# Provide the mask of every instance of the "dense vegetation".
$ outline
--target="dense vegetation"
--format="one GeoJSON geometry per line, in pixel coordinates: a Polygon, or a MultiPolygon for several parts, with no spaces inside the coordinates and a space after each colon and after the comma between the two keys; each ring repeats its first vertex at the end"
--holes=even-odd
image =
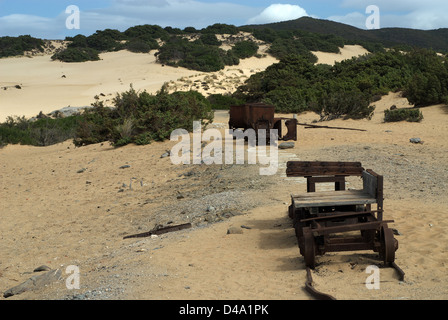
{"type": "Polygon", "coordinates": [[[76,147],[108,141],[113,145],[117,147],[132,143],[139,145],[149,144],[153,141],[162,141],[169,138],[172,131],[181,128],[191,132],[193,128],[193,121],[201,121],[205,126],[213,120],[212,104],[201,94],[193,91],[187,92],[178,92],[169,94],[162,90],[154,95],[143,92],[136,92],[132,87],[127,91],[115,96],[113,108],[105,107],[101,101],[97,100],[81,114],[53,119],[45,117],[36,120],[32,120],[21,117],[9,117],[6,122],[0,124],[0,146],[8,144],[22,144],[38,146],[45,146],[62,142],[72,138],[76,147]]]}
{"type": "Polygon", "coordinates": [[[162,90],[154,96],[145,91],[138,93],[132,88],[128,91],[117,95],[114,100],[114,108],[104,107],[103,102],[97,101],[93,104],[93,108],[87,109],[82,115],[74,141],[76,147],[105,141],[109,141],[115,146],[121,146],[131,143],[142,145],[148,144],[154,141],[162,141],[169,138],[172,131],[181,128],[192,132],[194,120],[201,121],[205,124],[213,120],[213,114],[210,103],[202,94],[193,91],[168,94],[162,90]]]}
{"type": "Polygon", "coordinates": [[[396,109],[394,110],[385,110],[385,114],[384,119],[385,122],[398,122],[402,121],[415,122],[421,122],[423,119],[423,115],[420,109],[396,109]]]}
{"type": "Polygon", "coordinates": [[[50,118],[43,118],[35,120],[26,119],[25,117],[11,117],[10,115],[4,123],[0,124],[0,146],[8,144],[20,144],[38,146],[47,146],[65,141],[74,137],[80,121],[80,116],[73,116],[65,118],[52,119],[50,118]]]}
{"type": "Polygon", "coordinates": [[[13,56],[22,55],[27,51],[37,50],[43,52],[44,41],[40,39],[34,38],[29,35],[24,35],[17,37],[0,37],[0,58],[5,57],[13,56]]]}
{"type": "Polygon", "coordinates": [[[308,17],[303,17],[295,20],[269,24],[245,26],[246,29],[264,29],[268,28],[280,32],[290,32],[300,30],[314,34],[338,36],[344,39],[347,44],[360,44],[370,51],[383,47],[399,47],[407,49],[416,47],[421,48],[430,48],[437,51],[448,52],[448,43],[446,40],[448,36],[448,29],[428,30],[420,30],[401,28],[385,28],[374,30],[364,30],[348,25],[328,20],[316,19],[308,17]]]}
{"type": "Polygon", "coordinates": [[[239,30],[235,26],[223,24],[215,24],[201,30],[197,30],[192,27],[188,27],[183,30],[176,28],[169,27],[163,28],[156,25],[140,25],[129,28],[123,32],[113,29],[100,30],[89,36],[79,35],[72,37],[68,37],[64,40],[70,41],[67,49],[53,56],[52,60],[59,60],[65,62],[75,62],[94,61],[99,59],[99,53],[126,50],[133,52],[147,53],[152,50],[161,48],[160,58],[162,63],[166,63],[170,65],[178,65],[197,70],[204,71],[214,71],[222,69],[226,65],[232,65],[238,63],[238,57],[233,53],[228,53],[220,51],[217,47],[221,44],[216,38],[215,34],[236,34],[239,30]],[[185,37],[192,34],[200,34],[200,39],[191,44],[187,44],[185,37]],[[183,61],[179,63],[178,54],[183,57],[183,61]],[[159,41],[167,43],[160,48],[159,41]]]}
{"type": "Polygon", "coordinates": [[[289,55],[285,57],[277,64],[270,66],[263,72],[254,75],[234,93],[234,97],[248,101],[262,101],[275,105],[279,112],[293,112],[314,111],[321,115],[322,120],[326,120],[340,117],[349,118],[368,118],[374,110],[372,103],[390,91],[403,91],[410,103],[420,106],[448,102],[448,71],[445,57],[439,57],[435,52],[424,49],[417,49],[407,53],[403,53],[397,50],[373,53],[365,56],[344,61],[333,66],[323,65],[315,65],[305,57],[298,55],[289,55]]]}
{"type": "Polygon", "coordinates": [[[184,38],[174,36],[169,39],[159,50],[156,54],[158,61],[167,65],[184,67],[189,69],[207,72],[212,72],[221,70],[227,65],[235,65],[239,64],[239,59],[231,50],[227,51],[224,50],[215,45],[204,45],[201,39],[194,41],[190,41],[184,38]]]}

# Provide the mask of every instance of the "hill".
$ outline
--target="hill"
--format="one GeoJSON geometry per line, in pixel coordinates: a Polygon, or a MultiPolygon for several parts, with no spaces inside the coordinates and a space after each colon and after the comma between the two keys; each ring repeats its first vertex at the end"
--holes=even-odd
{"type": "Polygon", "coordinates": [[[439,51],[448,51],[448,29],[426,30],[422,30],[403,28],[385,28],[374,30],[365,30],[341,23],[328,20],[309,18],[311,17],[303,17],[295,20],[269,24],[244,26],[244,29],[264,29],[268,28],[278,31],[293,31],[298,30],[325,35],[333,35],[341,37],[348,41],[359,43],[366,42],[375,42],[383,44],[385,46],[405,46],[427,48],[439,51]]]}

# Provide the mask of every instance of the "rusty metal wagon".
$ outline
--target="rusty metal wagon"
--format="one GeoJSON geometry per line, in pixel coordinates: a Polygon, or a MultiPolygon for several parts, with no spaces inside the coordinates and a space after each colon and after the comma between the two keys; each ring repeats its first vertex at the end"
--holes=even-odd
{"type": "Polygon", "coordinates": [[[395,263],[395,253],[398,248],[398,242],[394,237],[393,230],[387,226],[394,220],[383,220],[383,177],[371,170],[365,170],[359,162],[313,162],[291,161],[287,163],[286,173],[288,177],[303,177],[307,179],[307,193],[291,195],[292,202],[289,208],[289,215],[292,219],[299,246],[300,252],[303,256],[307,267],[313,269],[316,265],[316,256],[323,255],[327,252],[370,250],[377,252],[386,265],[392,266],[402,273],[395,263]],[[357,176],[362,178],[363,184],[363,190],[346,190],[346,180],[347,176],[357,176]],[[316,192],[316,183],[335,183],[335,191],[322,191],[316,192]]]}
{"type": "Polygon", "coordinates": [[[297,141],[297,126],[298,122],[297,119],[281,118],[275,116],[275,106],[259,103],[250,103],[248,104],[231,106],[230,109],[229,128],[233,130],[239,129],[245,131],[249,129],[253,129],[257,135],[257,139],[259,130],[267,130],[267,137],[269,137],[269,131],[272,129],[278,129],[278,140],[293,140],[297,141]],[[283,135],[283,124],[286,128],[287,132],[283,135]]]}

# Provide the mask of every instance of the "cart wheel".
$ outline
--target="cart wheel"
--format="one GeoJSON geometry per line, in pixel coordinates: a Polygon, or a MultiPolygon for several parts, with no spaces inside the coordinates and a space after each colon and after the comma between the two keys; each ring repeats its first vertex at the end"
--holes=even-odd
{"type": "Polygon", "coordinates": [[[312,269],[316,268],[315,267],[315,262],[316,248],[314,236],[313,236],[310,228],[303,228],[304,253],[304,257],[306,266],[312,269]]]}
{"type": "Polygon", "coordinates": [[[395,258],[395,251],[396,249],[395,240],[392,229],[388,228],[387,226],[383,226],[381,229],[381,257],[384,261],[385,264],[388,264],[394,262],[395,258]]]}

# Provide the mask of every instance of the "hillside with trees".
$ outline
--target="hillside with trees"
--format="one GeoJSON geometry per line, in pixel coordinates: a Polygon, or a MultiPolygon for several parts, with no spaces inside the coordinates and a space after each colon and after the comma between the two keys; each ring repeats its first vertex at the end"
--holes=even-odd
{"type": "Polygon", "coordinates": [[[271,29],[280,32],[291,32],[299,30],[305,32],[322,35],[330,35],[340,37],[347,41],[347,44],[365,44],[369,46],[376,44],[385,47],[396,47],[398,46],[409,49],[415,47],[432,49],[436,51],[448,52],[448,28],[433,30],[420,30],[404,28],[385,28],[370,30],[365,30],[341,23],[328,20],[318,19],[307,17],[303,17],[298,19],[283,22],[259,25],[252,25],[241,27],[245,30],[258,30],[271,29]]]}
{"type": "Polygon", "coordinates": [[[276,106],[278,111],[287,113],[291,112],[298,113],[306,111],[313,111],[321,115],[322,120],[328,120],[341,117],[354,119],[369,118],[374,110],[372,104],[391,91],[396,92],[401,91],[411,104],[420,107],[442,103],[448,103],[448,77],[447,58],[439,56],[436,52],[426,49],[415,49],[409,52],[394,50],[372,53],[368,55],[337,63],[333,66],[325,65],[315,65],[304,56],[296,55],[285,56],[279,63],[269,67],[264,71],[254,75],[234,93],[234,97],[240,99],[251,102],[262,101],[276,106]]]}

